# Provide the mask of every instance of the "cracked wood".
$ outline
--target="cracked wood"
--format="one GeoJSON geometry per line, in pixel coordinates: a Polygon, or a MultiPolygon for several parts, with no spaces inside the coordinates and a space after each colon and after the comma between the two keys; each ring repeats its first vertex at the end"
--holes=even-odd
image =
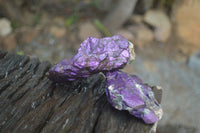
{"type": "Polygon", "coordinates": [[[111,133],[115,132],[116,133],[125,132],[144,133],[155,132],[154,125],[147,125],[142,121],[129,114],[128,112],[115,110],[107,101],[104,90],[106,86],[105,81],[105,77],[101,74],[96,74],[87,78],[67,83],[62,85],[53,83],[47,78],[47,73],[51,65],[49,62],[41,62],[35,58],[31,59],[27,56],[21,56],[0,51],[0,132],[5,133],[13,132],[14,133],[22,132],[37,133],[53,133],[57,132],[62,133],[111,133]]]}

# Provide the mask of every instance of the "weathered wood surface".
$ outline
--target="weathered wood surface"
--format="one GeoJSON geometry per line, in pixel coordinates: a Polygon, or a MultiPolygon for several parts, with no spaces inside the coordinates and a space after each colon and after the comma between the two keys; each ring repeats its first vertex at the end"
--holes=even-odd
{"type": "Polygon", "coordinates": [[[36,58],[31,59],[27,56],[23,56],[15,55],[0,51],[0,133],[19,133],[23,132],[28,133],[68,133],[146,133],[153,132],[153,125],[146,125],[143,121],[132,116],[127,111],[119,111],[111,107],[111,106],[107,101],[104,91],[105,85],[105,77],[101,74],[96,74],[91,77],[62,85],[59,85],[51,82],[47,77],[47,73],[51,65],[49,62],[41,62],[36,58]]]}

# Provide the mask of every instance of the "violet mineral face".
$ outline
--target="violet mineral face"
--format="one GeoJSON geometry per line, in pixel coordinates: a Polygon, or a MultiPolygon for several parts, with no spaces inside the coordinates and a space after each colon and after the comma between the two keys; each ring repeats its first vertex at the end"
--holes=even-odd
{"type": "Polygon", "coordinates": [[[62,60],[52,68],[50,69],[49,74],[49,79],[55,82],[62,83],[68,81],[70,81],[75,80],[74,75],[78,75],[77,74],[76,70],[75,72],[76,68],[72,65],[72,60],[62,59],[64,60],[62,60]]]}
{"type": "Polygon", "coordinates": [[[125,73],[118,71],[111,71],[113,72],[108,72],[106,73],[107,81],[107,86],[106,92],[108,100],[112,105],[115,108],[119,110],[126,110],[131,114],[139,118],[143,119],[145,123],[150,124],[154,123],[159,120],[161,119],[163,113],[162,109],[160,105],[155,98],[151,88],[143,84],[141,79],[135,75],[129,75],[125,73]]]}
{"type": "Polygon", "coordinates": [[[124,67],[127,63],[135,59],[134,47],[132,43],[126,40],[126,39],[119,35],[114,35],[116,36],[102,38],[100,39],[92,37],[88,37],[85,41],[82,42],[77,54],[71,59],[69,60],[64,59],[52,68],[50,69],[49,74],[49,78],[54,81],[57,82],[61,82],[72,81],[82,77],[87,77],[95,73],[97,73],[103,71],[107,71],[120,69],[124,67]]]}
{"type": "Polygon", "coordinates": [[[162,109],[160,105],[155,98],[151,88],[143,84],[141,79],[135,75],[129,75],[125,73],[118,71],[135,58],[134,47],[132,43],[128,41],[120,35],[114,35],[116,36],[102,38],[100,39],[92,37],[88,37],[85,41],[82,42],[80,47],[77,53],[73,58],[68,60],[64,59],[52,68],[50,69],[49,74],[49,79],[55,82],[63,83],[67,81],[73,81],[79,78],[87,77],[95,73],[102,72],[106,72],[107,84],[106,92],[108,101],[112,104],[113,107],[119,110],[127,110],[131,114],[139,118],[143,119],[145,123],[150,124],[154,123],[161,119],[163,113],[162,109]]]}
{"type": "Polygon", "coordinates": [[[86,68],[91,72],[108,71],[122,68],[126,65],[129,60],[133,60],[135,55],[134,52],[133,44],[131,43],[121,36],[117,35],[110,37],[106,37],[101,39],[90,37],[89,37],[83,42],[82,42],[77,54],[73,57],[74,64],[73,65],[81,69],[86,69],[86,68]]]}

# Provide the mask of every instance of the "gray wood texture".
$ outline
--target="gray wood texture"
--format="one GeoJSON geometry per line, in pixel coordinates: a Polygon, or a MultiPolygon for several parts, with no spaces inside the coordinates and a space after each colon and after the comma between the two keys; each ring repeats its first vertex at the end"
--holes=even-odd
{"type": "Polygon", "coordinates": [[[50,62],[41,62],[35,58],[31,59],[27,56],[22,56],[0,51],[0,132],[3,133],[151,133],[155,132],[156,124],[152,125],[147,125],[141,120],[136,118],[125,111],[119,111],[113,108],[107,101],[104,90],[106,86],[105,81],[105,77],[101,74],[96,74],[88,78],[82,79],[64,84],[58,84],[54,83],[48,79],[48,71],[51,66],[50,62]]]}

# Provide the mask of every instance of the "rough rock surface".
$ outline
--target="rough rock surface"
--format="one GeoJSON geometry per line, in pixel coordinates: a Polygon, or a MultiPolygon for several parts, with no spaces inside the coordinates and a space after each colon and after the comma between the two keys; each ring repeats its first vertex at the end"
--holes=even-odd
{"type": "Polygon", "coordinates": [[[155,37],[156,40],[162,42],[166,42],[170,36],[171,30],[171,23],[168,17],[164,12],[157,10],[151,10],[147,11],[147,12],[144,17],[144,21],[154,27],[155,29],[154,33],[155,37]]]}
{"type": "Polygon", "coordinates": [[[163,114],[162,108],[154,96],[154,94],[151,88],[146,85],[144,85],[142,81],[138,76],[134,75],[130,75],[123,72],[117,71],[111,71],[113,72],[108,72],[106,73],[107,83],[106,92],[108,100],[112,105],[115,108],[119,110],[126,110],[131,114],[139,118],[143,119],[145,123],[150,124],[154,123],[161,119],[163,114]]]}
{"type": "Polygon", "coordinates": [[[138,48],[142,48],[147,45],[148,45],[154,40],[154,36],[152,31],[146,26],[142,24],[138,24],[138,25],[129,26],[128,29],[128,30],[134,34],[135,38],[136,46],[140,47],[138,48]]]}
{"type": "Polygon", "coordinates": [[[200,2],[196,0],[197,1],[182,0],[184,1],[180,6],[176,8],[174,19],[175,19],[175,23],[177,24],[175,28],[177,29],[177,34],[183,41],[188,43],[188,45],[189,49],[193,49],[193,53],[196,49],[199,49],[200,51],[200,36],[199,38],[200,32],[200,14],[199,16],[200,8],[200,2]],[[191,45],[193,46],[190,46],[191,45]]]}
{"type": "Polygon", "coordinates": [[[10,21],[9,20],[5,18],[1,18],[0,21],[0,36],[6,36],[10,33],[11,33],[12,30],[10,21]]]}
{"type": "MultiPolygon", "coordinates": [[[[141,79],[147,83],[154,84],[162,85],[163,88],[162,106],[164,113],[163,117],[161,121],[159,121],[158,128],[160,124],[163,128],[166,124],[175,125],[181,125],[187,127],[192,127],[196,128],[200,133],[200,112],[199,114],[200,104],[197,103],[200,101],[200,91],[199,87],[200,83],[200,75],[197,73],[189,69],[188,68],[185,63],[181,63],[170,59],[166,57],[147,58],[147,56],[142,55],[138,53],[136,58],[133,63],[128,66],[131,67],[128,72],[134,72],[134,74],[139,75],[141,79]],[[149,61],[154,65],[155,69],[152,71],[148,71],[151,69],[147,69],[146,62],[149,61]]],[[[152,69],[152,64],[148,66],[152,69]]]]}
{"type": "Polygon", "coordinates": [[[95,73],[103,71],[108,71],[122,68],[129,62],[133,60],[135,55],[134,51],[134,47],[132,43],[128,42],[126,39],[119,35],[116,35],[111,37],[107,37],[100,39],[92,37],[88,37],[85,41],[82,42],[77,54],[71,59],[69,60],[65,59],[63,60],[51,69],[49,73],[49,78],[55,82],[59,82],[72,81],[82,77],[87,77],[92,74],[95,73]]]}

